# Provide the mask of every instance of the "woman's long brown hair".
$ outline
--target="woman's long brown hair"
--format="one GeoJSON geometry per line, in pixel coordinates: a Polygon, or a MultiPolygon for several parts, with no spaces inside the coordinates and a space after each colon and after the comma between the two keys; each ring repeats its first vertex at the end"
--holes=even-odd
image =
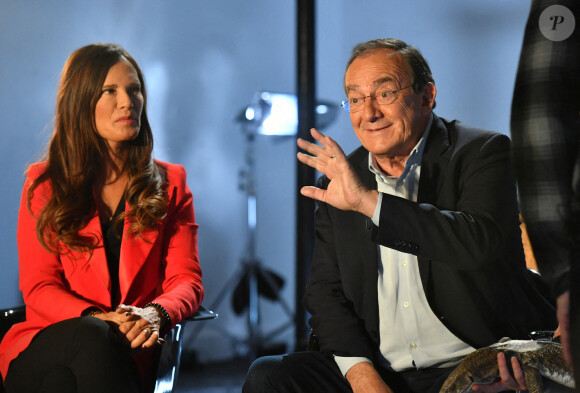
{"type": "Polygon", "coordinates": [[[93,189],[97,176],[103,168],[107,154],[107,145],[96,129],[94,113],[106,77],[110,68],[124,58],[136,69],[141,86],[144,100],[138,137],[131,142],[127,159],[128,182],[124,196],[130,207],[118,220],[129,217],[131,223],[129,233],[137,235],[148,229],[154,229],[167,214],[167,201],[165,172],[152,159],[153,139],[146,111],[147,97],[142,73],[136,62],[125,50],[114,44],[93,44],[78,49],[69,57],[63,69],[58,92],[54,132],[48,146],[46,170],[31,184],[27,196],[29,211],[35,188],[44,182],[49,182],[52,193],[49,201],[38,215],[36,229],[38,239],[45,248],[56,253],[61,252],[59,242],[76,251],[92,251],[100,241],[95,234],[82,235],[78,232],[86,226],[97,210],[93,189]]]}

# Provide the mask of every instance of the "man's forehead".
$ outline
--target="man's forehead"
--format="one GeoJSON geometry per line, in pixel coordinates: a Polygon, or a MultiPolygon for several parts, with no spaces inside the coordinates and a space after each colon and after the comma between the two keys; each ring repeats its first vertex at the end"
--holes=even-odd
{"type": "Polygon", "coordinates": [[[412,69],[404,57],[400,53],[393,49],[387,48],[375,48],[362,53],[353,60],[349,65],[346,70],[343,81],[343,86],[346,94],[347,92],[367,88],[376,89],[378,85],[391,82],[400,85],[408,79],[412,80],[412,69]]]}
{"type": "Polygon", "coordinates": [[[352,61],[347,69],[347,71],[355,64],[362,62],[385,62],[386,64],[395,63],[404,63],[404,58],[400,53],[395,50],[387,48],[376,48],[365,51],[361,53],[355,58],[352,61]]]}
{"type": "MultiPolygon", "coordinates": [[[[351,62],[345,72],[345,80],[359,73],[372,73],[390,75],[393,77],[400,74],[405,75],[410,72],[410,67],[402,55],[394,50],[382,48],[365,52],[360,55],[351,62]]],[[[384,77],[383,75],[379,75],[376,79],[384,77]]]]}
{"type": "Polygon", "coordinates": [[[347,91],[354,90],[356,90],[363,87],[367,87],[376,88],[384,84],[391,83],[399,83],[399,78],[396,77],[392,75],[385,75],[374,80],[369,84],[371,85],[363,85],[365,86],[355,83],[350,83],[345,86],[347,91]]]}

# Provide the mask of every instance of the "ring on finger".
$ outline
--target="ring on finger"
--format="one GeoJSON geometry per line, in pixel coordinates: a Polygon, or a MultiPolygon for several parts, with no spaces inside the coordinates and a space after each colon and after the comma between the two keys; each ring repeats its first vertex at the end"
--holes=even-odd
{"type": "Polygon", "coordinates": [[[147,336],[151,335],[152,331],[150,328],[146,328],[141,332],[143,333],[147,335],[147,336]]]}
{"type": "Polygon", "coordinates": [[[336,157],[337,156],[334,154],[329,157],[332,159],[336,157]]]}

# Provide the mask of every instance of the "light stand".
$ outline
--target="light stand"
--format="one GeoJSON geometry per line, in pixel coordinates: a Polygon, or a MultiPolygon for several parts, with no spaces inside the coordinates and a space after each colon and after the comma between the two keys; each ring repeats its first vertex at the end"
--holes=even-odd
{"type": "MultiPolygon", "coordinates": [[[[229,291],[233,290],[232,303],[235,311],[239,313],[247,308],[247,323],[248,335],[246,339],[239,339],[220,327],[216,325],[219,330],[233,341],[236,353],[245,352],[248,357],[255,358],[273,338],[294,324],[295,314],[280,294],[284,281],[280,276],[264,267],[256,256],[257,201],[255,179],[254,146],[256,135],[281,135],[292,136],[296,135],[297,117],[296,97],[294,95],[257,92],[251,105],[247,107],[239,118],[246,138],[245,167],[239,174],[241,189],[245,191],[247,202],[247,235],[246,252],[239,269],[225,284],[217,296],[217,300],[210,305],[210,309],[217,310],[229,291]],[[266,333],[262,331],[260,323],[260,296],[266,297],[278,303],[288,317],[288,321],[266,333]]],[[[334,119],[338,111],[326,104],[320,104],[318,111],[324,126],[334,119]]]]}
{"type": "Polygon", "coordinates": [[[280,291],[283,284],[283,279],[263,267],[256,254],[257,201],[255,182],[255,172],[254,145],[256,133],[251,126],[244,124],[244,129],[246,137],[246,169],[240,172],[241,188],[246,191],[247,203],[247,236],[246,255],[242,262],[242,271],[239,278],[239,282],[234,291],[233,303],[235,308],[237,300],[240,305],[240,298],[242,304],[236,308],[243,309],[244,296],[247,296],[247,309],[248,337],[247,342],[250,355],[255,357],[261,348],[274,336],[292,325],[294,314],[288,305],[280,295],[280,291]],[[277,301],[289,318],[288,322],[283,324],[268,334],[262,332],[260,324],[260,295],[267,295],[273,300],[277,301]]]}
{"type": "Polygon", "coordinates": [[[240,188],[245,191],[247,200],[247,237],[246,252],[238,272],[229,279],[217,296],[217,301],[209,307],[215,311],[226,297],[227,293],[233,289],[233,303],[235,311],[241,312],[247,307],[247,321],[248,337],[244,340],[235,337],[225,330],[221,329],[223,333],[230,337],[238,350],[235,352],[245,352],[248,357],[255,358],[272,338],[293,325],[294,313],[280,295],[280,291],[284,280],[276,274],[264,268],[256,254],[257,200],[255,184],[255,172],[254,145],[256,133],[253,127],[243,124],[246,139],[245,168],[239,172],[240,182],[240,188]],[[263,333],[260,324],[260,295],[266,296],[273,300],[278,302],[289,318],[288,322],[277,327],[267,334],[263,333]]]}

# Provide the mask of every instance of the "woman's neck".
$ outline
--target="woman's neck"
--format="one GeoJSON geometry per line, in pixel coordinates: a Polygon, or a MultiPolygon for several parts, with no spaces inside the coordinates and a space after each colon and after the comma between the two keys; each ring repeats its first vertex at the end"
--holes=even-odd
{"type": "Polygon", "coordinates": [[[98,177],[96,187],[96,194],[99,199],[99,212],[102,219],[110,219],[113,215],[125,191],[127,185],[128,179],[126,160],[119,155],[111,152],[107,158],[100,174],[98,177]]]}

